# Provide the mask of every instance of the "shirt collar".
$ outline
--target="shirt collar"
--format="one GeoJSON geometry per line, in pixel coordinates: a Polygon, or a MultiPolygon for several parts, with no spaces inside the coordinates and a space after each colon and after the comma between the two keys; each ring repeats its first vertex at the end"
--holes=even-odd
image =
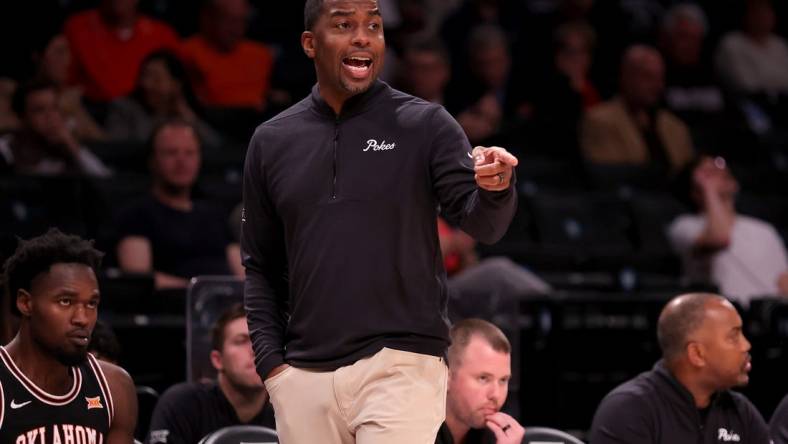
{"type": "Polygon", "coordinates": [[[376,79],[367,90],[351,97],[347,99],[343,105],[340,115],[338,117],[334,111],[321,96],[319,90],[319,84],[313,86],[311,94],[312,104],[318,113],[339,120],[364,112],[371,106],[371,100],[384,90],[390,88],[388,84],[378,79],[376,79]]]}

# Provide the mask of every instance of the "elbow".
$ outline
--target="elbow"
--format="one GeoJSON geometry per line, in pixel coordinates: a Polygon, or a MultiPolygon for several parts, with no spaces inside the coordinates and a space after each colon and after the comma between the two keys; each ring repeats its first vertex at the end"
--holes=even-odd
{"type": "Polygon", "coordinates": [[[476,237],[476,240],[483,244],[488,245],[492,245],[500,241],[506,233],[507,229],[498,229],[494,228],[476,237]]]}

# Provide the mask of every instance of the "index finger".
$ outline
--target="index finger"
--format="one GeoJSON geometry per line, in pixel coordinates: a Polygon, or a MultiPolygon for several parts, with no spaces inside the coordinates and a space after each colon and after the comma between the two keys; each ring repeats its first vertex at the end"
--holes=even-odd
{"type": "Polygon", "coordinates": [[[493,423],[499,427],[502,428],[507,425],[507,424],[511,426],[514,421],[512,417],[502,412],[498,412],[486,417],[486,420],[493,423]]]}
{"type": "Polygon", "coordinates": [[[504,163],[512,166],[516,166],[519,162],[517,158],[503,148],[497,147],[493,147],[494,151],[493,152],[494,158],[502,163],[504,163]]]}

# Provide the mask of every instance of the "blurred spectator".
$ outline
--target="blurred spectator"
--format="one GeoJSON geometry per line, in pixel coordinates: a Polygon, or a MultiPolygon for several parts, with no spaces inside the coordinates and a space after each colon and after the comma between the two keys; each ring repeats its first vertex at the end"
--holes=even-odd
{"type": "Polygon", "coordinates": [[[98,319],[91,334],[90,341],[88,345],[88,351],[94,355],[98,359],[118,365],[121,350],[119,342],[116,335],[110,325],[98,319]]]}
{"type": "Polygon", "coordinates": [[[465,131],[472,144],[481,144],[498,134],[503,123],[506,106],[510,104],[508,95],[511,64],[509,45],[506,35],[500,27],[493,25],[482,25],[473,29],[468,39],[467,58],[467,69],[471,76],[470,78],[453,79],[447,99],[447,108],[456,116],[458,121],[465,131]]]}
{"type": "Polygon", "coordinates": [[[671,223],[668,234],[675,251],[681,256],[686,277],[694,282],[711,283],[719,287],[722,294],[739,302],[745,307],[749,305],[750,298],[765,295],[788,294],[788,256],[781,240],[775,229],[767,222],[735,213],[735,197],[740,187],[721,157],[713,158],[703,156],[688,166],[677,179],[684,197],[696,207],[698,213],[681,215],[671,223]]]}
{"type": "Polygon", "coordinates": [[[218,373],[217,380],[211,382],[181,383],[173,386],[163,393],[154,410],[146,444],[187,444],[197,443],[208,434],[224,427],[246,424],[258,425],[275,428],[274,414],[262,381],[257,373],[244,309],[241,304],[235,304],[222,314],[213,327],[212,340],[211,363],[218,373]]]}
{"type": "Polygon", "coordinates": [[[72,80],[84,88],[85,97],[96,102],[106,102],[131,93],[142,61],[150,52],[164,48],[177,51],[179,46],[178,36],[169,25],[137,13],[138,0],[101,0],[97,8],[78,13],[70,17],[64,25],[64,32],[70,44],[73,57],[72,64],[72,80]]]}
{"type": "Polygon", "coordinates": [[[94,176],[105,177],[111,175],[111,171],[94,155],[77,140],[68,127],[58,103],[57,87],[53,84],[45,81],[32,81],[17,88],[13,98],[13,110],[21,119],[21,129],[0,139],[0,171],[7,168],[16,173],[53,175],[67,173],[81,173],[94,176]]]}
{"type": "Polygon", "coordinates": [[[507,398],[511,371],[511,345],[502,331],[494,325],[481,319],[464,319],[454,324],[450,331],[451,346],[448,351],[449,376],[446,403],[446,417],[438,432],[435,444],[480,444],[484,443],[507,444],[518,444],[523,441],[524,429],[516,419],[500,410],[507,398]]]}
{"type": "MultiPolygon", "coordinates": [[[[666,84],[665,99],[667,107],[694,129],[698,125],[702,125],[709,130],[719,122],[718,118],[724,110],[725,105],[723,95],[716,83],[711,63],[704,58],[704,44],[708,26],[705,12],[698,5],[685,3],[674,6],[668,10],[663,20],[659,41],[666,63],[666,84]]],[[[720,128],[713,128],[716,132],[720,128]]]]}
{"type": "MultiPolygon", "coordinates": [[[[408,41],[402,43],[407,44],[416,41],[422,41],[437,37],[440,31],[440,27],[448,15],[454,12],[457,8],[461,0],[398,0],[401,21],[400,28],[406,27],[404,34],[408,36],[408,41]]],[[[389,25],[386,23],[387,31],[389,25]]]]}
{"type": "Polygon", "coordinates": [[[407,45],[404,49],[399,77],[400,86],[403,91],[433,103],[444,104],[446,86],[450,78],[450,65],[447,52],[439,40],[429,40],[407,45]]]}
{"type": "Polygon", "coordinates": [[[0,77],[0,134],[6,133],[12,130],[18,129],[21,123],[12,106],[12,99],[18,84],[12,79],[4,77],[0,77]]]}
{"type": "Polygon", "coordinates": [[[591,109],[586,115],[581,127],[581,147],[586,159],[594,164],[615,164],[648,166],[661,175],[677,171],[691,159],[693,154],[692,142],[687,126],[672,114],[660,106],[664,87],[664,65],[660,55],[652,46],[632,45],[622,57],[620,83],[618,96],[591,109]]]}
{"type": "Polygon", "coordinates": [[[179,120],[172,120],[162,124],[153,131],[149,144],[149,163],[153,183],[151,193],[125,209],[119,216],[119,227],[120,241],[117,247],[118,262],[122,270],[133,273],[153,273],[157,289],[187,286],[188,280],[194,276],[207,274],[221,275],[234,274],[242,277],[243,271],[240,262],[240,251],[237,244],[231,243],[225,215],[209,203],[193,199],[192,191],[198,175],[201,161],[200,139],[191,123],[179,120]]]}
{"type": "Polygon", "coordinates": [[[466,81],[466,72],[470,62],[468,50],[471,30],[483,25],[489,25],[503,29],[506,36],[507,44],[514,41],[521,28],[521,2],[514,0],[464,0],[459,7],[452,14],[448,15],[441,27],[440,34],[442,39],[448,46],[452,67],[452,79],[462,82],[466,81]]]}
{"type": "Polygon", "coordinates": [[[593,58],[593,53],[596,40],[595,31],[585,22],[571,22],[559,26],[554,33],[555,51],[554,62],[557,74],[568,80],[570,88],[581,97],[582,109],[587,109],[599,103],[601,99],[596,89],[588,77],[593,58]]]}
{"type": "Polygon", "coordinates": [[[741,318],[732,304],[718,295],[703,293],[692,293],[678,296],[670,301],[661,312],[657,325],[657,338],[663,356],[651,370],[643,373],[615,388],[601,402],[594,416],[588,439],[591,444],[645,443],[708,443],[733,442],[766,444],[770,442],[767,425],[755,406],[743,395],[731,389],[748,385],[751,366],[750,343],[745,336],[741,318]]]}
{"type": "Polygon", "coordinates": [[[273,55],[270,49],[264,45],[244,38],[247,28],[250,10],[247,0],[209,0],[204,4],[201,16],[201,32],[184,41],[184,51],[187,67],[192,75],[192,83],[198,97],[206,107],[249,108],[262,111],[265,106],[268,93],[273,65],[273,55]]]}
{"type": "Polygon", "coordinates": [[[44,46],[40,48],[33,55],[36,72],[34,75],[55,85],[58,89],[59,105],[67,125],[79,140],[101,140],[105,138],[104,132],[85,108],[82,103],[82,87],[69,85],[69,76],[72,63],[72,52],[68,41],[64,34],[59,32],[45,40],[44,46]]]}
{"type": "Polygon", "coordinates": [[[747,0],[743,21],[742,30],[728,33],[721,41],[717,49],[715,64],[721,78],[734,92],[746,94],[759,93],[788,93],[788,44],[784,38],[777,36],[774,32],[776,24],[776,15],[770,0],[747,0]]]}
{"type": "Polygon", "coordinates": [[[558,26],[553,35],[554,49],[552,67],[545,77],[531,85],[533,90],[526,93],[531,97],[524,105],[520,105],[517,110],[518,117],[531,122],[528,140],[523,140],[530,148],[537,147],[548,156],[579,161],[578,136],[578,129],[585,111],[601,102],[599,94],[589,78],[596,38],[594,30],[585,22],[571,22],[558,26]]]}
{"type": "Polygon", "coordinates": [[[185,68],[173,53],[164,50],[152,53],[142,62],[138,80],[134,91],[131,96],[113,101],[109,106],[106,123],[107,132],[110,138],[117,140],[143,142],[148,138],[156,125],[169,119],[179,118],[194,124],[202,141],[209,146],[217,146],[221,144],[221,136],[212,128],[200,119],[196,111],[199,107],[190,86],[185,68]]]}
{"type": "Polygon", "coordinates": [[[452,227],[442,219],[438,218],[438,227],[440,246],[448,278],[447,283],[450,295],[449,310],[452,319],[459,319],[469,317],[479,317],[493,319],[496,315],[510,313],[520,298],[528,295],[547,294],[552,290],[548,284],[522,266],[503,256],[479,258],[476,249],[476,241],[458,228],[452,227]]]}

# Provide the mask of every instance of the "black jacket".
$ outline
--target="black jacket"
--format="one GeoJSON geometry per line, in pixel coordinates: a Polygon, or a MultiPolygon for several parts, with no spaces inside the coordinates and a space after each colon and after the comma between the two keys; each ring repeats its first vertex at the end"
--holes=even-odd
{"type": "Polygon", "coordinates": [[[469,143],[458,123],[441,107],[402,93],[378,81],[366,92],[349,99],[338,117],[323,100],[315,86],[310,96],[259,127],[250,142],[244,173],[244,214],[242,218],[242,250],[247,273],[245,301],[258,370],[263,377],[283,361],[301,367],[332,369],[351,363],[386,346],[407,351],[442,356],[448,344],[445,277],[436,228],[438,213],[484,243],[496,242],[505,232],[517,206],[513,186],[503,192],[486,192],[476,187],[469,143]]]}
{"type": "Polygon", "coordinates": [[[703,421],[692,396],[669,372],[660,360],[650,372],[645,372],[616,388],[603,399],[594,417],[589,440],[590,444],[626,443],[651,444],[709,444],[713,443],[770,444],[767,427],[763,418],[746,397],[739,393],[725,390],[715,394],[703,421]]]}

